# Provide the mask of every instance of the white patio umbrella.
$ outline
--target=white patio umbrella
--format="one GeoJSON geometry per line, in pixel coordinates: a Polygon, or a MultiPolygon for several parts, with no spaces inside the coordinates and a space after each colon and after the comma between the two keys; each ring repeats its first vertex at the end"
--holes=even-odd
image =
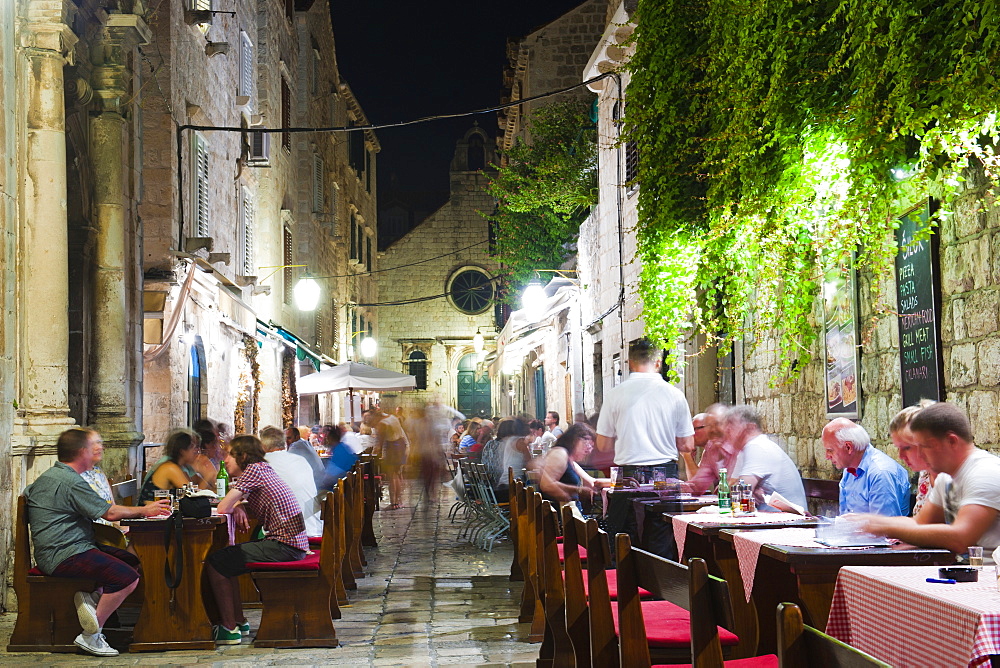
{"type": "Polygon", "coordinates": [[[354,422],[353,392],[357,390],[362,391],[397,391],[410,390],[416,387],[415,376],[391,371],[356,362],[347,362],[331,368],[300,378],[297,384],[298,395],[307,395],[345,391],[349,393],[351,409],[351,421],[354,422]]]}

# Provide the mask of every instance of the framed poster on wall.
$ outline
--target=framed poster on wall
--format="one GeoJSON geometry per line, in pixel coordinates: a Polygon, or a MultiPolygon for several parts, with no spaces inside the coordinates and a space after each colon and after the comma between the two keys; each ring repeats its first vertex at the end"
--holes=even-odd
{"type": "Polygon", "coordinates": [[[858,341],[856,303],[856,277],[852,253],[841,258],[825,257],[823,263],[824,269],[823,294],[826,407],[826,418],[840,417],[860,418],[860,395],[858,341]]]}

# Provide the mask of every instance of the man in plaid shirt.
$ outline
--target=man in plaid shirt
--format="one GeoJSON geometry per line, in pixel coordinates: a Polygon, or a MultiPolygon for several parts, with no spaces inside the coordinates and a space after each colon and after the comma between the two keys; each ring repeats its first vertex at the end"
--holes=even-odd
{"type": "Polygon", "coordinates": [[[257,518],[266,535],[263,539],[230,546],[212,553],[206,561],[208,577],[220,612],[220,624],[215,627],[214,636],[217,644],[239,644],[242,636],[249,634],[249,626],[243,613],[237,577],[247,572],[246,562],[281,562],[302,560],[306,555],[308,546],[301,506],[293,493],[266,461],[261,441],[254,436],[242,435],[232,439],[229,451],[223,463],[234,482],[218,507],[219,514],[233,513],[238,526],[242,529],[248,528],[247,517],[240,504],[245,499],[250,512],[257,518]]]}

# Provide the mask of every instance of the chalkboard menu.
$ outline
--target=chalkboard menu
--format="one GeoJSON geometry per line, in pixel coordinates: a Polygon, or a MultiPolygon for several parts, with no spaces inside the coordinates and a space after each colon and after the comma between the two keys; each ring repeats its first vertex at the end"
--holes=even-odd
{"type": "Polygon", "coordinates": [[[897,254],[895,262],[902,397],[902,406],[912,406],[922,399],[941,400],[940,350],[938,325],[939,319],[939,303],[935,270],[936,248],[936,237],[930,233],[931,205],[929,201],[899,218],[900,224],[896,231],[897,254]]]}

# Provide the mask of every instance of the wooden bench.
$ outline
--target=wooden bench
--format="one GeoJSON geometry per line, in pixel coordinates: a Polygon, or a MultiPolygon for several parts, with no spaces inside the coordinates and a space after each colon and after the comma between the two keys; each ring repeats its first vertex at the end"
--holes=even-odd
{"type": "Polygon", "coordinates": [[[334,616],[340,616],[335,584],[339,577],[337,525],[342,522],[344,507],[342,481],[338,481],[338,487],[326,497],[323,510],[324,524],[322,547],[301,561],[289,562],[255,562],[247,564],[260,595],[263,610],[260,625],[254,640],[254,646],[272,648],[303,647],[337,647],[339,643],[333,623],[334,616]]]}
{"type": "Polygon", "coordinates": [[[884,663],[857,649],[853,648],[814,628],[804,625],[800,608],[792,603],[780,603],[777,610],[778,654],[781,668],[890,668],[890,664],[884,663]]]}
{"type": "Polygon", "coordinates": [[[706,562],[699,558],[692,558],[686,566],[632,547],[628,534],[617,534],[616,541],[619,597],[618,602],[620,651],[617,665],[633,668],[650,668],[651,658],[647,633],[649,621],[644,616],[644,606],[640,600],[638,590],[640,586],[674,602],[689,612],[689,659],[693,668],[718,668],[725,666],[744,668],[778,668],[778,656],[770,655],[724,661],[722,630],[733,624],[728,587],[726,581],[709,575],[706,562]]]}
{"type": "Polygon", "coordinates": [[[32,568],[28,515],[26,498],[22,495],[18,498],[14,531],[14,557],[13,584],[17,599],[18,613],[14,629],[7,648],[7,652],[78,652],[74,643],[75,637],[82,632],[73,601],[74,594],[78,591],[94,591],[97,583],[88,579],[47,576],[36,568],[32,568]]]}
{"type": "Polygon", "coordinates": [[[803,478],[802,480],[807,500],[807,510],[812,514],[818,516],[834,516],[839,514],[839,480],[832,480],[812,478],[803,478]]]}

